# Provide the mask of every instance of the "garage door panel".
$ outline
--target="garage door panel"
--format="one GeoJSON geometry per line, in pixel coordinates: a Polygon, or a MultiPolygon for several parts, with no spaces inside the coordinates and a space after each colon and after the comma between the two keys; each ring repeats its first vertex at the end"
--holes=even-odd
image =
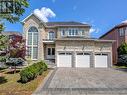
{"type": "Polygon", "coordinates": [[[90,55],[89,54],[79,53],[76,55],[76,67],[84,67],[89,68],[90,66],[90,55]]]}
{"type": "Polygon", "coordinates": [[[70,53],[62,53],[64,54],[60,53],[58,56],[58,67],[72,67],[72,54],[70,53]]]}
{"type": "Polygon", "coordinates": [[[95,55],[95,67],[100,68],[107,68],[108,66],[108,56],[106,55],[95,55]]]}

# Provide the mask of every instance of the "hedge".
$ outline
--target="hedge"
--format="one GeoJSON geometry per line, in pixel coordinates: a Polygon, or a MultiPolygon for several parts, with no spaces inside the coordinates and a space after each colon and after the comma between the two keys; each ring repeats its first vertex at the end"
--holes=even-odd
{"type": "Polygon", "coordinates": [[[122,66],[127,66],[127,54],[122,54],[124,55],[119,55],[118,57],[117,64],[115,65],[122,66]]]}
{"type": "Polygon", "coordinates": [[[36,78],[37,76],[42,74],[44,70],[45,71],[46,71],[48,67],[47,66],[45,62],[41,61],[36,63],[35,63],[32,65],[23,69],[20,73],[20,79],[22,83],[25,83],[30,81],[36,78]]]}

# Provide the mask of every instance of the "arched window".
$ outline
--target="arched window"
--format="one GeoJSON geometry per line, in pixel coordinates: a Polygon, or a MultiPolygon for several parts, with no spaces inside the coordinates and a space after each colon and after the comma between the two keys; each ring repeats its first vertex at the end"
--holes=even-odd
{"type": "Polygon", "coordinates": [[[55,33],[52,31],[51,30],[48,34],[48,39],[50,40],[54,40],[55,36],[55,33]]]}
{"type": "Polygon", "coordinates": [[[31,58],[32,59],[37,59],[38,57],[38,29],[35,27],[34,26],[30,27],[30,29],[28,31],[28,39],[27,43],[28,47],[28,54],[31,58]]]}

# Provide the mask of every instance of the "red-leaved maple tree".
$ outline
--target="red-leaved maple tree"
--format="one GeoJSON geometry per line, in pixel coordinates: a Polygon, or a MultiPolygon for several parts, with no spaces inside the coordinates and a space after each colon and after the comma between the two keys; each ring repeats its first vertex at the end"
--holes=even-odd
{"type": "Polygon", "coordinates": [[[23,37],[19,35],[12,35],[11,37],[10,35],[9,46],[9,52],[10,56],[9,54],[10,58],[21,58],[25,59],[26,51],[25,39],[23,39],[23,37]]]}

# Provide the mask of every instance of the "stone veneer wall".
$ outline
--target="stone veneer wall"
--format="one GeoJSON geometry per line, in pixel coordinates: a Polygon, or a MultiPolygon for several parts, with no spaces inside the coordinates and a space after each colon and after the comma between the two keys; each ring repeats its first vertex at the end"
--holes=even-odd
{"type": "Polygon", "coordinates": [[[112,53],[112,43],[110,42],[103,42],[87,41],[74,41],[70,40],[72,41],[56,41],[56,54],[55,58],[57,63],[57,56],[59,52],[71,52],[74,59],[73,60],[74,63],[76,63],[75,60],[75,56],[77,52],[81,52],[90,53],[91,55],[91,61],[90,63],[91,67],[94,67],[94,58],[96,53],[103,53],[108,54],[108,60],[109,58],[108,63],[108,67],[111,67],[112,65],[112,55],[111,57],[112,53]]]}
{"type": "Polygon", "coordinates": [[[38,30],[39,33],[37,34],[39,35],[38,38],[38,60],[43,60],[44,58],[44,51],[43,46],[42,39],[45,38],[45,29],[38,19],[33,16],[29,19],[27,19],[23,26],[24,37],[26,40],[26,45],[27,47],[27,42],[28,38],[27,40],[28,36],[28,31],[30,27],[35,26],[38,30]]]}

